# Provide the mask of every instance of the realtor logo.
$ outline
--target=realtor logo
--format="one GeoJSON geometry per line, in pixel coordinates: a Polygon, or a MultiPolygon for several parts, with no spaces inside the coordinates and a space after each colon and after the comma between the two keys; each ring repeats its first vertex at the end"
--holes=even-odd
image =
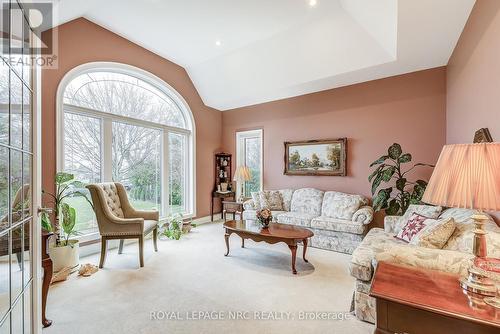
{"type": "Polygon", "coordinates": [[[1,11],[0,20],[2,57],[5,62],[12,64],[21,62],[26,66],[28,61],[32,64],[41,66],[54,68],[56,59],[54,47],[57,43],[56,33],[57,29],[51,29],[54,25],[54,5],[50,2],[45,1],[37,2],[39,1],[29,2],[0,0],[1,6],[1,11]],[[45,37],[42,40],[42,31],[45,37]]]}

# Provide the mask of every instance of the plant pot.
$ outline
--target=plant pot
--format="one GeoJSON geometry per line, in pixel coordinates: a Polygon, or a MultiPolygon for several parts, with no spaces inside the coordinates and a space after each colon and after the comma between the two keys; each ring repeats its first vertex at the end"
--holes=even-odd
{"type": "Polygon", "coordinates": [[[77,270],[79,263],[79,240],[70,240],[69,245],[65,246],[56,246],[53,244],[49,246],[49,255],[53,263],[53,271],[57,272],[67,267],[71,268],[72,272],[77,270]]]}

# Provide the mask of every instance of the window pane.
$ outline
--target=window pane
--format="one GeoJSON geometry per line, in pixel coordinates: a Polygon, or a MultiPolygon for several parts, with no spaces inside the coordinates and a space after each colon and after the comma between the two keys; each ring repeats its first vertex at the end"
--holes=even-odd
{"type": "Polygon", "coordinates": [[[162,132],[161,130],[121,123],[113,122],[112,131],[113,135],[112,160],[113,180],[122,183],[127,190],[132,206],[138,209],[161,209],[161,158],[162,154],[161,145],[162,132]]]}
{"type": "Polygon", "coordinates": [[[10,90],[10,125],[11,123],[10,132],[10,145],[21,148],[22,146],[22,89],[23,85],[21,79],[11,71],[10,78],[11,83],[10,90]]]}
{"type": "MultiPolygon", "coordinates": [[[[10,33],[10,26],[9,19],[10,21],[9,15],[0,15],[0,55],[2,58],[6,57],[8,58],[10,43],[9,39],[10,33]]],[[[9,9],[9,0],[0,0],[0,9],[2,13],[6,13],[9,9]]]]}
{"type": "Polygon", "coordinates": [[[9,132],[8,128],[9,124],[9,74],[10,70],[3,60],[0,60],[0,143],[8,144],[9,140],[9,132]]]}
{"type": "Polygon", "coordinates": [[[23,79],[27,85],[31,85],[32,72],[31,65],[31,51],[30,47],[31,37],[31,30],[26,20],[24,20],[23,41],[23,79]]]}
{"type": "Polygon", "coordinates": [[[24,299],[24,306],[23,304],[24,310],[24,334],[29,334],[33,331],[31,331],[32,306],[32,287],[31,283],[25,288],[24,299]]]}
{"type": "Polygon", "coordinates": [[[10,306],[10,288],[9,259],[9,233],[0,236],[0,320],[5,314],[10,306]]]}
{"type": "Polygon", "coordinates": [[[12,310],[11,315],[11,323],[12,321],[11,328],[12,326],[11,331],[13,333],[19,333],[19,334],[23,333],[23,298],[20,298],[15,305],[12,310]]]}
{"type": "MultiPolygon", "coordinates": [[[[64,171],[74,174],[76,179],[85,183],[95,183],[101,181],[101,123],[100,119],[65,112],[64,117],[64,171]]],[[[74,196],[66,199],[65,201],[76,210],[76,230],[82,234],[91,233],[97,231],[97,227],[93,210],[90,205],[83,197],[78,196],[74,196]]],[[[78,189],[89,196],[88,189],[78,189]]]]}
{"type": "Polygon", "coordinates": [[[186,136],[181,134],[169,133],[169,197],[170,213],[173,214],[181,213],[185,212],[185,191],[186,171],[187,165],[185,160],[186,154],[186,136]]]}
{"type": "Polygon", "coordinates": [[[30,186],[31,182],[31,178],[32,156],[29,154],[23,153],[23,168],[22,175],[23,179],[22,182],[23,186],[22,195],[22,204],[23,202],[22,208],[23,218],[29,217],[32,215],[31,210],[32,207],[31,202],[31,188],[30,186]]]}
{"type": "Polygon", "coordinates": [[[182,112],[178,105],[167,95],[155,87],[139,79],[129,75],[110,72],[94,72],[81,75],[73,80],[66,88],[64,96],[64,103],[68,104],[92,109],[104,112],[149,121],[166,125],[184,128],[187,126],[182,112]]]}
{"type": "Polygon", "coordinates": [[[250,168],[251,174],[251,180],[246,182],[245,189],[245,196],[248,197],[251,195],[251,192],[260,191],[261,187],[260,183],[261,171],[261,137],[254,137],[250,138],[244,138],[245,152],[245,165],[250,168]]]}

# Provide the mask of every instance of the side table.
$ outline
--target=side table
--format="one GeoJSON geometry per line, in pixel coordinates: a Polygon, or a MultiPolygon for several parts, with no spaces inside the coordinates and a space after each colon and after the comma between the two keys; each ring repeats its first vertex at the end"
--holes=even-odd
{"type": "Polygon", "coordinates": [[[227,221],[226,216],[227,213],[232,213],[233,217],[233,220],[235,220],[235,217],[238,212],[241,216],[244,210],[243,203],[234,201],[222,201],[223,207],[223,218],[225,223],[227,221]]]}

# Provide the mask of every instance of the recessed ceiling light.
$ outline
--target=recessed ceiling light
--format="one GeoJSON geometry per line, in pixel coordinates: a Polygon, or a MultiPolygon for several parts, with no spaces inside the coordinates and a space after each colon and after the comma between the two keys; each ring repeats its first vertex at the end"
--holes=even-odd
{"type": "Polygon", "coordinates": [[[317,0],[309,0],[308,3],[309,1],[309,6],[311,7],[315,7],[317,4],[317,0]]]}
{"type": "Polygon", "coordinates": [[[223,43],[219,40],[216,40],[215,43],[216,46],[221,46],[222,44],[223,43]]]}

